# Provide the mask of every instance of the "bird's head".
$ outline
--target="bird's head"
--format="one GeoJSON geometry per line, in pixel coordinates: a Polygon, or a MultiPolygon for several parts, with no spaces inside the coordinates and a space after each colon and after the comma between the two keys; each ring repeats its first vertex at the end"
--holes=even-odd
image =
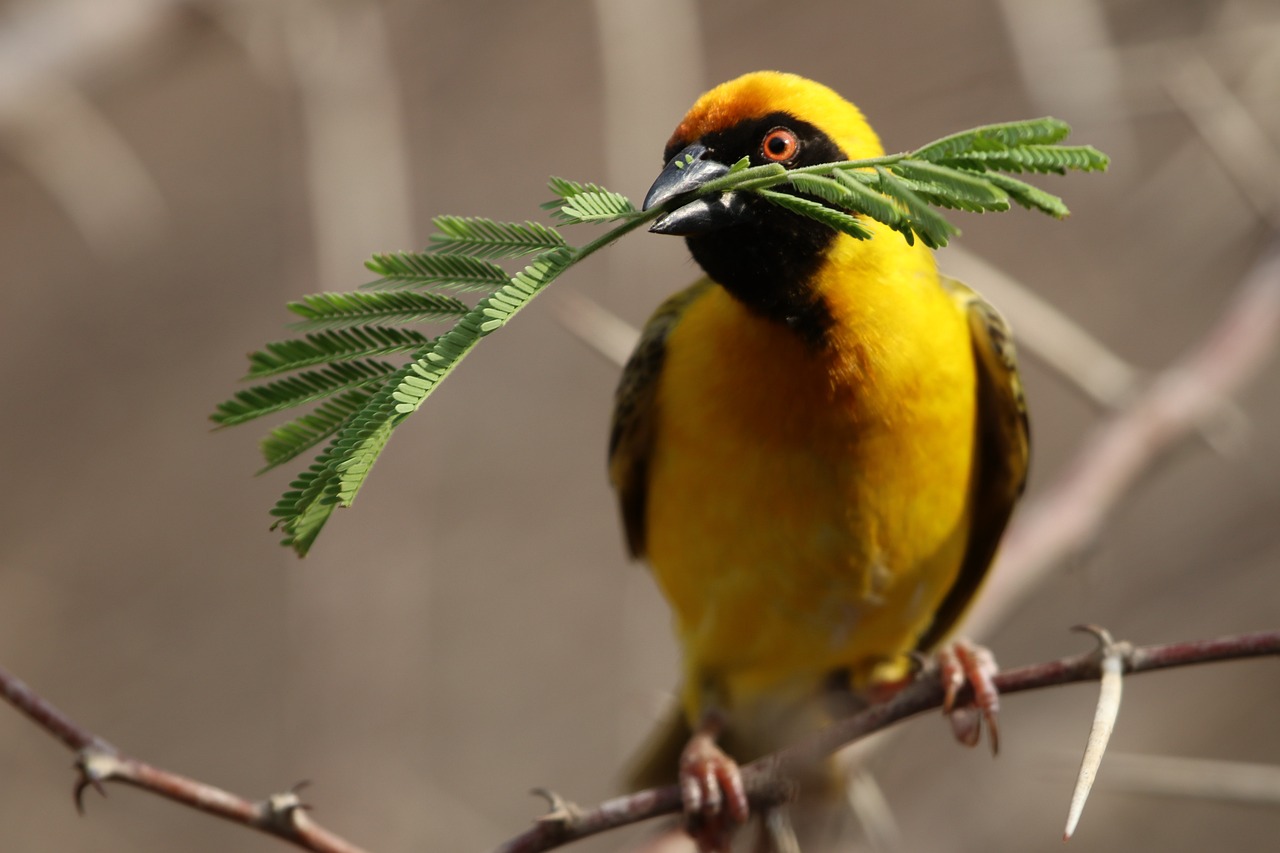
{"type": "Polygon", "coordinates": [[[734,192],[693,197],[695,190],[724,174],[744,156],[755,166],[778,163],[789,169],[826,162],[874,157],[883,154],[883,147],[858,108],[827,87],[796,75],[765,71],[750,73],[716,87],[700,97],[673,133],[664,151],[665,167],[645,197],[645,209],[688,194],[690,200],[657,220],[651,229],[657,233],[685,236],[693,256],[708,274],[753,309],[798,327],[820,324],[822,318],[803,316],[819,308],[807,283],[838,238],[835,232],[822,224],[772,204],[752,193],[734,192]]]}

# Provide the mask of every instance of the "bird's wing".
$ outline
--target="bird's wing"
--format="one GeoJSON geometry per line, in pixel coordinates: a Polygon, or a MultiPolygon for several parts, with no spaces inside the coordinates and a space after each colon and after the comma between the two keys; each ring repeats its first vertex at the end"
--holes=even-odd
{"type": "Polygon", "coordinates": [[[998,311],[969,287],[953,279],[942,277],[942,284],[968,315],[977,380],[976,425],[977,439],[974,464],[971,527],[964,561],[955,581],[917,646],[927,651],[942,641],[961,618],[990,566],[1014,506],[1025,485],[1029,453],[1029,425],[1010,327],[998,311]]]}
{"type": "Polygon", "coordinates": [[[648,462],[652,448],[657,386],[665,356],[667,338],[687,307],[713,285],[705,279],[668,298],[647,322],[636,347],[625,366],[616,392],[609,446],[609,462],[610,478],[617,493],[630,553],[637,558],[644,556],[645,551],[648,462]]]}

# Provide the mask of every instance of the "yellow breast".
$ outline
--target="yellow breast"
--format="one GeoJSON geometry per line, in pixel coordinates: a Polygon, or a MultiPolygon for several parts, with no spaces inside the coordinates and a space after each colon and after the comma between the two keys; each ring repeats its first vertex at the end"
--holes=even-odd
{"type": "Polygon", "coordinates": [[[966,320],[940,286],[928,251],[907,247],[898,234],[882,229],[872,242],[895,251],[863,252],[857,240],[841,236],[816,284],[835,320],[828,347],[819,352],[783,326],[752,314],[722,289],[714,286],[688,308],[669,337],[657,396],[655,440],[650,461],[647,550],[656,577],[674,610],[686,657],[689,704],[708,677],[717,680],[732,706],[844,665],[863,675],[910,650],[960,568],[967,534],[969,478],[974,445],[974,371],[966,320]]]}

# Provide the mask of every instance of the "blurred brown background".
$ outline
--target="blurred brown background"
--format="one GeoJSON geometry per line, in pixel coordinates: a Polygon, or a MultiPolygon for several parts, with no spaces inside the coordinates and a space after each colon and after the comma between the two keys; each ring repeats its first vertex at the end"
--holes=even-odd
{"type": "MultiPolygon", "coordinates": [[[[205,417],[245,370],[244,353],[285,335],[285,300],[368,281],[360,262],[372,252],[421,246],[438,212],[525,219],[546,196],[547,174],[597,181],[638,199],[658,170],[662,143],[695,96],[711,84],[763,66],[795,71],[828,83],[860,104],[893,151],[978,123],[1054,113],[1115,158],[1109,175],[1042,180],[1075,211],[1064,224],[1027,213],[961,218],[962,246],[1025,282],[1143,371],[1167,365],[1207,329],[1280,221],[1280,7],[1272,0],[1139,0],[847,3],[671,0],[572,2],[16,0],[0,3],[0,468],[0,660],[70,714],[129,753],[256,798],[309,778],[317,819],[373,851],[482,850],[519,831],[542,806],[525,792],[541,784],[587,804],[614,792],[618,770],[667,700],[677,670],[665,612],[643,570],[627,564],[604,471],[605,433],[617,368],[564,331],[552,292],[472,356],[425,410],[399,433],[355,507],[337,514],[305,562],[278,546],[266,515],[292,470],[255,479],[257,424],[213,434],[205,417]]],[[[1193,438],[1145,479],[1088,556],[1056,574],[988,640],[1007,666],[1084,649],[1066,626],[1092,621],[1141,643],[1276,627],[1280,617],[1280,376],[1274,363],[1236,399],[1249,424],[1224,457],[1193,438]]],[[[1081,686],[1008,699],[999,761],[954,747],[937,719],[919,721],[873,764],[907,850],[1055,850],[1095,691],[1081,686]]],[[[70,801],[71,757],[8,707],[0,708],[0,851],[281,851],[281,843],[117,786],[77,818],[70,801]]],[[[1114,751],[1280,764],[1276,664],[1264,660],[1131,679],[1114,751]]],[[[1073,850],[1274,850],[1280,807],[1126,793],[1106,764],[1073,850]]],[[[664,295],[696,275],[679,241],[636,235],[560,283],[638,325],[664,295]]],[[[1030,355],[1023,355],[1036,436],[1032,491],[1050,482],[1100,416],[1098,408],[1030,355]]],[[[590,844],[600,851],[623,844],[619,834],[590,844]]]]}

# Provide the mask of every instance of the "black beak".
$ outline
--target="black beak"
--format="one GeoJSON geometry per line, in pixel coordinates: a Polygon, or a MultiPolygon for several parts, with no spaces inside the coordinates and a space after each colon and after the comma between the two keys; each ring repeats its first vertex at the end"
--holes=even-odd
{"type": "MultiPolygon", "coordinates": [[[[692,193],[707,183],[728,173],[729,167],[715,160],[705,159],[709,151],[706,147],[696,143],[685,148],[668,163],[648,191],[643,204],[644,210],[686,194],[692,193]]],[[[745,207],[740,194],[729,192],[696,198],[656,220],[649,230],[655,233],[682,236],[716,230],[737,223],[745,207]]]]}

